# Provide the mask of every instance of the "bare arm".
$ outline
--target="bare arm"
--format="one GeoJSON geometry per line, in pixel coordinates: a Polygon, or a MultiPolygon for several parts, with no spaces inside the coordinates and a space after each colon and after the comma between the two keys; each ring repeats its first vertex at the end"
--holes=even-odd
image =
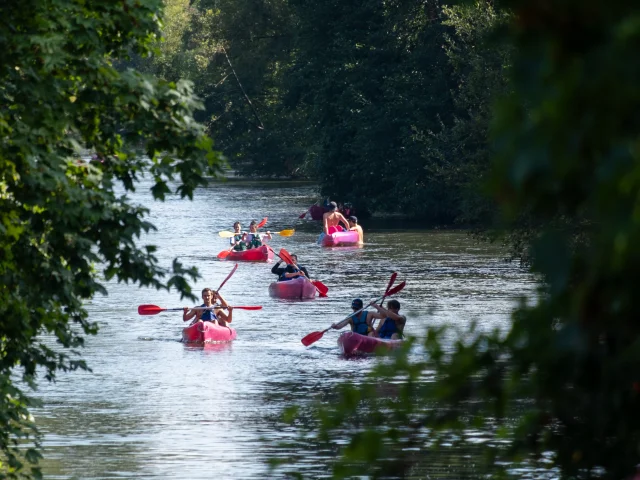
{"type": "Polygon", "coordinates": [[[187,321],[194,317],[200,310],[191,309],[190,311],[189,307],[184,307],[183,310],[183,321],[187,321]]]}
{"type": "Polygon", "coordinates": [[[341,329],[343,328],[350,323],[350,318],[348,318],[340,322],[332,324],[331,328],[336,329],[341,329]]]}
{"type": "Polygon", "coordinates": [[[394,320],[398,320],[400,321],[404,320],[406,321],[404,316],[394,313],[387,309],[378,305],[373,305],[383,317],[379,317],[381,318],[388,317],[394,320]]]}
{"type": "Polygon", "coordinates": [[[339,222],[343,223],[343,226],[344,224],[346,230],[348,231],[350,227],[347,219],[341,213],[337,212],[339,222]]]}
{"type": "Polygon", "coordinates": [[[327,222],[328,215],[326,214],[324,215],[323,216],[323,229],[324,233],[328,235],[328,220],[327,222]]]}
{"type": "Polygon", "coordinates": [[[232,319],[233,307],[229,306],[223,307],[227,309],[227,313],[225,313],[222,309],[222,308],[216,310],[215,314],[219,319],[227,323],[231,323],[232,319]]]}

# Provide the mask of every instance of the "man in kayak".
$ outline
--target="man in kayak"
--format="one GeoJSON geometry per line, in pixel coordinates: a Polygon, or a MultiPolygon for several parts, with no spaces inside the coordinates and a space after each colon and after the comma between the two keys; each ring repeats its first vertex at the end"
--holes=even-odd
{"type": "Polygon", "coordinates": [[[264,234],[258,233],[257,228],[257,224],[256,220],[252,220],[250,224],[250,232],[245,234],[245,243],[249,249],[253,248],[257,248],[263,245],[263,239],[268,239],[269,241],[272,237],[269,231],[264,234]]]}
{"type": "Polygon", "coordinates": [[[220,307],[204,310],[196,308],[189,309],[189,307],[184,307],[183,312],[183,321],[187,321],[197,316],[197,322],[202,322],[207,321],[215,323],[221,326],[226,326],[227,324],[232,322],[232,317],[233,307],[229,306],[224,298],[218,293],[209,288],[204,288],[202,291],[202,298],[204,302],[200,307],[213,307],[215,299],[220,302],[220,307]],[[224,313],[223,309],[227,309],[228,313],[224,313]]]}
{"type": "Polygon", "coordinates": [[[349,230],[356,231],[358,234],[358,244],[361,245],[364,243],[363,240],[363,232],[362,227],[358,225],[358,221],[357,217],[353,216],[349,216],[349,226],[350,226],[349,230]]]}
{"type": "Polygon", "coordinates": [[[363,309],[363,300],[357,298],[352,301],[351,306],[354,312],[354,313],[344,320],[340,322],[332,324],[331,328],[338,330],[344,328],[347,324],[351,325],[351,331],[358,334],[366,336],[372,331],[373,321],[376,318],[383,318],[381,313],[369,311],[363,309]]]}
{"type": "Polygon", "coordinates": [[[278,275],[278,281],[286,281],[291,280],[295,278],[302,277],[310,278],[307,270],[304,266],[298,265],[297,260],[297,255],[293,254],[289,254],[294,264],[289,264],[284,267],[280,267],[282,260],[278,261],[274,266],[271,271],[274,274],[278,275]]]}
{"type": "Polygon", "coordinates": [[[337,203],[332,201],[330,204],[330,210],[323,214],[323,232],[327,235],[337,232],[349,229],[349,224],[347,219],[338,210],[337,203]],[[342,223],[345,227],[343,230],[339,224],[342,223]]]}
{"type": "Polygon", "coordinates": [[[370,334],[370,336],[385,339],[393,339],[393,340],[402,338],[403,331],[406,323],[406,317],[399,314],[400,304],[397,300],[393,299],[388,301],[387,308],[385,308],[375,304],[372,306],[375,308],[382,319],[375,331],[370,334]]]}
{"type": "Polygon", "coordinates": [[[234,229],[234,236],[230,238],[230,243],[234,251],[241,251],[246,250],[247,246],[244,240],[246,234],[241,230],[241,226],[240,222],[236,221],[233,225],[234,229]]]}

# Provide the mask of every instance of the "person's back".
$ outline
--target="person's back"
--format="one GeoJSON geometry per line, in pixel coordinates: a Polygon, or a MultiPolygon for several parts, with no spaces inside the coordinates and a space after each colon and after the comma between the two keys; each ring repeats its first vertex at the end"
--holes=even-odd
{"type": "Polygon", "coordinates": [[[377,305],[373,305],[384,318],[376,330],[372,335],[384,339],[397,339],[402,338],[404,328],[406,324],[406,317],[399,314],[400,304],[396,299],[388,301],[388,308],[386,309],[377,305]]]}
{"type": "Polygon", "coordinates": [[[337,205],[335,202],[331,202],[330,207],[331,210],[323,215],[323,232],[328,235],[342,230],[340,229],[339,224],[341,223],[345,226],[344,230],[348,230],[349,224],[347,220],[341,213],[337,211],[337,205]]]}

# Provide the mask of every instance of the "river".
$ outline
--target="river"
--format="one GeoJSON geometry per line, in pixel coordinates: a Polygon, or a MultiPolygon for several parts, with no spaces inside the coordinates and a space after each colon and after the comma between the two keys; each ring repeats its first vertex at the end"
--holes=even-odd
{"type": "MultiPolygon", "coordinates": [[[[106,284],[109,294],[95,298],[88,307],[91,319],[100,322],[99,335],[88,338],[82,354],[93,372],[60,373],[56,384],[42,382],[36,396],[43,404],[33,412],[44,437],[43,473],[46,479],[184,478],[189,479],[229,478],[255,479],[268,477],[267,460],[292,453],[278,448],[278,441],[289,440],[292,433],[278,423],[284,406],[302,403],[346,378],[358,382],[378,359],[369,358],[355,362],[341,358],[336,345],[337,332],[331,331],[307,349],[299,339],[348,315],[352,298],[372,299],[382,293],[393,271],[408,284],[398,297],[408,321],[405,333],[420,337],[428,325],[449,324],[463,328],[475,320],[482,328],[505,327],[517,297],[533,293],[534,277],[502,259],[500,251],[490,245],[478,244],[464,232],[422,229],[393,221],[360,222],[365,230],[365,247],[324,249],[314,243],[321,224],[299,217],[315,199],[314,187],[303,183],[229,181],[197,190],[192,202],[173,197],[162,203],[152,203],[144,180],[131,198],[151,209],[150,219],[159,229],[144,240],[159,246],[158,259],[166,266],[176,256],[186,265],[197,265],[203,278],[193,286],[197,295],[203,287],[217,288],[234,264],[215,257],[228,243],[216,233],[230,229],[236,219],[248,228],[249,220],[267,218],[270,231],[296,228],[294,237],[274,237],[270,245],[298,254],[300,263],[329,288],[329,297],[302,302],[282,301],[268,297],[267,285],[275,279],[269,263],[242,264],[221,291],[231,304],[263,305],[262,311],[235,311],[233,324],[239,335],[234,342],[222,346],[192,347],[179,342],[183,325],[180,311],[143,317],[137,314],[138,304],[154,304],[168,309],[193,304],[174,294],[110,282],[106,284]]],[[[305,451],[299,458],[297,467],[308,479],[327,476],[326,452],[305,451]]],[[[435,465],[439,473],[432,478],[460,478],[453,466],[435,465]]]]}

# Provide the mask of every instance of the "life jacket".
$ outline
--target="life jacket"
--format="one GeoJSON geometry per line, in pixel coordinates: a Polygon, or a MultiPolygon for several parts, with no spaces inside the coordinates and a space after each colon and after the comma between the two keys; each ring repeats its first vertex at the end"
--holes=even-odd
{"type": "MultiPolygon", "coordinates": [[[[202,313],[199,318],[204,321],[212,321],[217,320],[217,316],[215,314],[213,309],[209,310],[203,310],[202,313]]],[[[202,303],[201,307],[206,307],[206,305],[202,303]]]]}
{"type": "Polygon", "coordinates": [[[279,278],[278,281],[288,281],[292,280],[297,277],[289,278],[288,278],[284,275],[287,273],[295,273],[301,270],[298,269],[298,268],[292,265],[287,265],[282,273],[279,278]],[[291,267],[291,269],[288,268],[291,267]]]}
{"type": "Polygon", "coordinates": [[[353,325],[352,330],[354,332],[363,335],[368,335],[369,327],[366,322],[368,313],[365,309],[364,311],[360,312],[359,316],[355,314],[352,314],[351,317],[353,325]]]}
{"type": "Polygon", "coordinates": [[[378,334],[380,338],[386,339],[390,339],[394,333],[399,333],[397,326],[395,321],[388,316],[385,320],[383,325],[378,334]]]}
{"type": "Polygon", "coordinates": [[[251,246],[249,247],[252,248],[256,248],[262,246],[263,244],[259,233],[248,233],[247,236],[246,243],[251,246]]]}

